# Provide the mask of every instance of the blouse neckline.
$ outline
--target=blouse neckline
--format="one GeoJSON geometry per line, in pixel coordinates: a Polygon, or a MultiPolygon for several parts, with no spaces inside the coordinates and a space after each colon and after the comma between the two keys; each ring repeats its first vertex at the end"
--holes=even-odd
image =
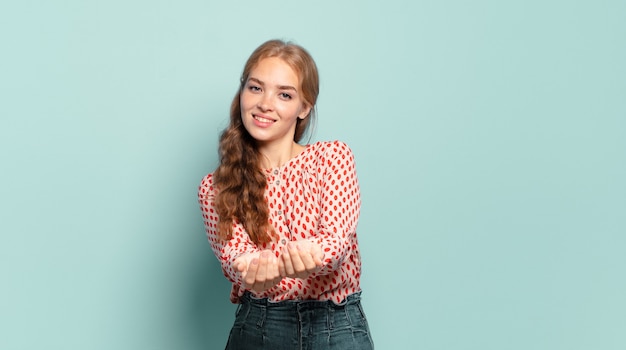
{"type": "Polygon", "coordinates": [[[304,157],[310,152],[312,144],[306,144],[305,146],[304,144],[304,149],[299,153],[281,165],[276,167],[266,168],[264,170],[266,173],[271,174],[271,173],[276,174],[280,173],[282,170],[289,167],[294,163],[300,159],[304,157]]]}

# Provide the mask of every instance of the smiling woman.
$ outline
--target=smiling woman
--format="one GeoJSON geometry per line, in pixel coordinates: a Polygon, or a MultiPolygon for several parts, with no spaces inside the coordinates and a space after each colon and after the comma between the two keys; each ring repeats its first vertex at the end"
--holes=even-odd
{"type": "Polygon", "coordinates": [[[294,143],[293,137],[298,119],[302,120],[307,117],[311,108],[310,104],[302,99],[296,87],[300,87],[298,75],[290,66],[281,59],[276,57],[270,57],[261,59],[251,72],[241,93],[242,120],[245,128],[256,141],[260,152],[266,156],[263,161],[267,164],[263,167],[268,168],[280,165],[293,156],[303,150],[301,145],[294,143]],[[288,149],[294,147],[293,151],[285,159],[276,158],[273,162],[267,157],[275,148],[288,149]]]}
{"type": "Polygon", "coordinates": [[[225,275],[232,282],[231,301],[239,305],[226,349],[356,349],[365,350],[374,348],[367,321],[360,302],[361,261],[356,231],[360,210],[360,195],[353,154],[347,145],[339,141],[303,145],[298,143],[314,115],[319,86],[317,68],[309,53],[297,45],[272,39],[255,50],[244,67],[240,88],[232,102],[230,124],[222,134],[220,141],[220,163],[217,169],[202,180],[198,194],[208,239],[225,275]]]}

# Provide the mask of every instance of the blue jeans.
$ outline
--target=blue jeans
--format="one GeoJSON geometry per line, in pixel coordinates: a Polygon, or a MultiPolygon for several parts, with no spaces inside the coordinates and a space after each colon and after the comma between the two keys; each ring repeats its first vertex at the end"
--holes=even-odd
{"type": "Polygon", "coordinates": [[[258,350],[262,349],[281,350],[321,350],[325,349],[348,350],[369,350],[374,348],[367,321],[360,302],[360,293],[351,294],[340,306],[331,301],[299,300],[276,302],[271,302],[266,299],[256,299],[245,293],[237,309],[235,321],[230,333],[226,350],[258,350]]]}

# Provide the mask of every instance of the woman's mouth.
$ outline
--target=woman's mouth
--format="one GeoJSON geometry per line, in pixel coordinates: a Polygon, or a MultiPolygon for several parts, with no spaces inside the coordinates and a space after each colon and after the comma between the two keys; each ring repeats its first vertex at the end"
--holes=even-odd
{"type": "Polygon", "coordinates": [[[274,122],[274,120],[263,117],[256,115],[252,116],[257,120],[263,123],[270,123],[274,122]]]}
{"type": "Polygon", "coordinates": [[[271,126],[275,121],[275,120],[259,115],[253,114],[252,117],[253,115],[254,124],[259,127],[265,128],[271,126]]]}

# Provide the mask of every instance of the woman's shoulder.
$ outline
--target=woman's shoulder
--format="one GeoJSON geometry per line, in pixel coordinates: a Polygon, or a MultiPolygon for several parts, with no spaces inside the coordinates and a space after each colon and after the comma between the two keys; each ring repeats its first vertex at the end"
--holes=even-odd
{"type": "MultiPolygon", "coordinates": [[[[309,144],[306,150],[300,159],[304,161],[301,165],[308,171],[313,173],[321,171],[321,169],[329,166],[333,166],[337,164],[350,164],[354,162],[354,157],[351,149],[345,142],[337,140],[332,141],[319,141],[313,144],[309,144]]],[[[301,162],[297,160],[296,167],[298,167],[297,163],[301,162]]]]}
{"type": "Polygon", "coordinates": [[[330,156],[328,155],[347,154],[352,154],[352,150],[345,142],[338,140],[334,140],[332,141],[319,141],[315,143],[310,145],[311,151],[321,155],[330,156]]]}
{"type": "Polygon", "coordinates": [[[203,177],[200,183],[198,190],[198,194],[199,198],[205,198],[210,196],[214,196],[215,192],[214,183],[214,179],[213,181],[214,176],[213,173],[209,173],[203,177]]]}
{"type": "Polygon", "coordinates": [[[201,186],[212,186],[213,184],[214,175],[213,173],[209,173],[202,178],[201,182],[201,186]]]}

